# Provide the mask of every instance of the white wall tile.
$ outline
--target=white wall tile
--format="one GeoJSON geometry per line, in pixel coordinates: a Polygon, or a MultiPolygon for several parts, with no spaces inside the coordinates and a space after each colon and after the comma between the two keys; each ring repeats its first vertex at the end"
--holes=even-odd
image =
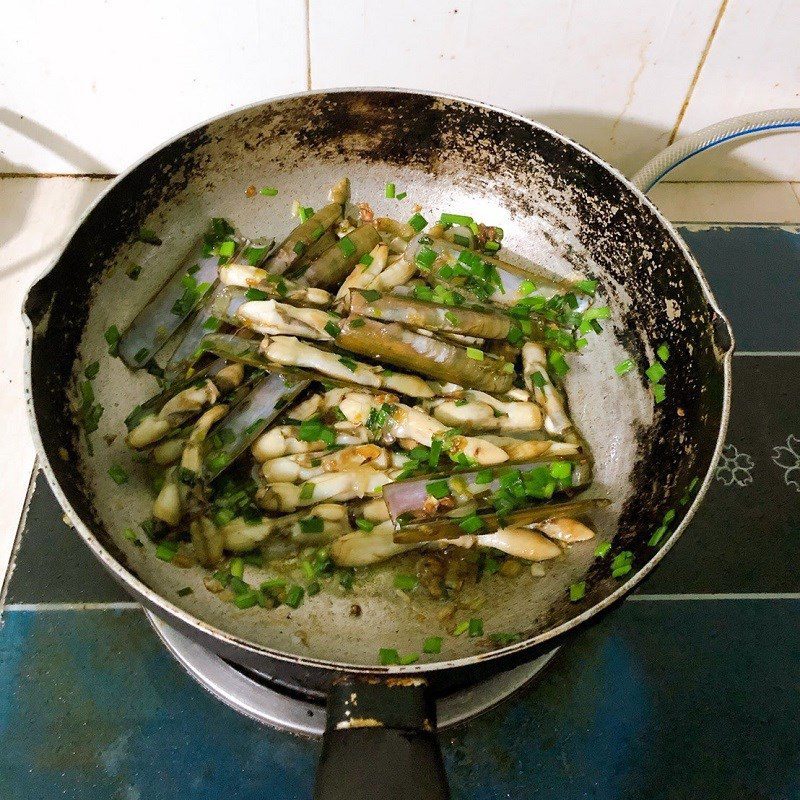
{"type": "Polygon", "coordinates": [[[800,223],[800,201],[794,191],[791,184],[775,182],[716,182],[712,183],[690,182],[666,182],[658,184],[648,195],[669,220],[675,222],[718,223],[754,223],[795,224],[800,223]]]}
{"type": "Polygon", "coordinates": [[[662,3],[642,3],[636,0],[553,2],[549,0],[406,0],[397,4],[372,0],[310,0],[311,71],[314,88],[353,85],[422,88],[460,95],[507,107],[549,124],[591,148],[630,174],[666,144],[716,16],[719,0],[673,0],[662,3]]]}
{"type": "Polygon", "coordinates": [[[118,172],[169,137],[210,117],[241,105],[306,88],[305,0],[237,0],[233,4],[210,0],[140,0],[134,3],[127,0],[25,0],[5,4],[0,34],[0,172],[118,172]]]}
{"type": "Polygon", "coordinates": [[[25,333],[20,314],[23,300],[31,283],[42,273],[76,220],[107,182],[99,180],[68,178],[35,179],[31,178],[0,178],[0,317],[6,321],[0,341],[0,417],[3,421],[3,437],[0,456],[0,585],[7,564],[34,461],[34,454],[23,393],[23,358],[25,333]]]}
{"type": "MultiPolygon", "coordinates": [[[[800,4],[795,0],[729,0],[680,128],[680,134],[685,135],[719,120],[757,110],[800,106],[800,4]]],[[[721,146],[694,158],[669,176],[671,180],[798,180],[800,176],[800,132],[773,135],[754,141],[741,140],[721,146]]]]}

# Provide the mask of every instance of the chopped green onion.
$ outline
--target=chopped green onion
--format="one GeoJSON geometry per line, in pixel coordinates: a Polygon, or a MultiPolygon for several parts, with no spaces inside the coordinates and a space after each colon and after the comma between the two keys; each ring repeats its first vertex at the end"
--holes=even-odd
{"type": "Polygon", "coordinates": [[[393,648],[380,648],[379,653],[379,660],[380,664],[385,666],[392,665],[398,665],[400,662],[399,652],[393,648]]]}
{"type": "Polygon", "coordinates": [[[494,643],[503,646],[505,646],[521,641],[522,637],[519,633],[510,633],[500,632],[498,633],[494,633],[489,635],[490,640],[494,643]]]}
{"type": "Polygon", "coordinates": [[[348,590],[352,588],[354,580],[354,570],[351,568],[341,570],[338,575],[339,579],[339,584],[343,589],[348,590]]]}
{"type": "Polygon", "coordinates": [[[530,279],[524,279],[520,284],[518,291],[519,294],[523,296],[527,296],[536,291],[536,286],[530,279]]]}
{"type": "Polygon", "coordinates": [[[468,227],[475,222],[471,216],[447,213],[442,213],[440,217],[440,223],[444,225],[458,225],[468,227]]]}
{"type": "Polygon", "coordinates": [[[659,382],[666,374],[665,368],[659,363],[655,361],[645,372],[645,373],[650,381],[654,384],[659,382]]]}
{"type": "Polygon", "coordinates": [[[657,546],[660,542],[667,531],[667,527],[665,523],[658,528],[654,531],[651,537],[648,542],[648,546],[653,547],[657,546]]]}
{"type": "Polygon", "coordinates": [[[134,360],[138,363],[142,363],[146,361],[149,355],[149,351],[147,348],[143,347],[134,354],[134,360]]]}
{"type": "Polygon", "coordinates": [[[306,593],[308,597],[314,596],[321,591],[321,585],[318,581],[314,580],[309,583],[306,588],[306,593]]]}
{"type": "Polygon", "coordinates": [[[624,375],[634,368],[635,364],[631,359],[626,359],[616,365],[614,369],[618,376],[622,376],[624,375]]]}
{"type": "Polygon", "coordinates": [[[235,242],[231,240],[223,241],[219,246],[218,251],[220,256],[225,257],[230,257],[234,254],[235,248],[235,242]]]}
{"type": "Polygon", "coordinates": [[[455,326],[459,324],[459,317],[454,313],[450,311],[446,311],[444,315],[445,320],[451,324],[451,325],[455,326]]]}
{"type": "Polygon", "coordinates": [[[418,579],[412,575],[399,573],[395,574],[393,584],[395,588],[405,591],[412,591],[418,586],[418,579]]]}
{"type": "Polygon", "coordinates": [[[140,547],[144,546],[140,540],[139,540],[135,532],[132,528],[126,528],[124,531],[124,536],[127,540],[140,547]]]}
{"type": "Polygon", "coordinates": [[[483,636],[484,631],[482,619],[478,618],[471,618],[468,623],[468,636],[473,638],[476,637],[483,636]]]}
{"type": "Polygon", "coordinates": [[[564,462],[554,462],[550,467],[550,475],[557,480],[565,480],[571,476],[573,466],[571,462],[566,461],[564,462]]]}
{"type": "Polygon", "coordinates": [[[581,318],[583,322],[591,322],[592,320],[607,319],[612,315],[609,307],[594,307],[588,309],[582,314],[581,318]]]}
{"type": "Polygon", "coordinates": [[[244,572],[244,562],[241,557],[237,557],[232,559],[230,563],[229,570],[230,574],[236,577],[242,579],[244,572]]]}
{"type": "Polygon", "coordinates": [[[345,357],[341,357],[337,360],[351,372],[355,372],[358,367],[358,363],[352,359],[345,357]]]}
{"type": "Polygon", "coordinates": [[[322,518],[317,516],[313,516],[308,518],[300,520],[299,525],[302,533],[321,533],[324,529],[324,522],[322,518]]]}
{"type": "Polygon", "coordinates": [[[373,263],[374,259],[368,252],[360,258],[358,263],[364,265],[368,268],[373,263]]]}
{"type": "Polygon", "coordinates": [[[427,221],[420,213],[416,213],[408,220],[408,223],[413,229],[417,234],[428,225],[427,221]]]}
{"type": "Polygon", "coordinates": [[[338,242],[338,246],[344,256],[348,258],[356,252],[356,247],[348,236],[343,236],[338,242]]]}
{"type": "Polygon", "coordinates": [[[666,343],[662,343],[658,348],[656,352],[657,356],[662,362],[666,362],[669,358],[670,353],[668,345],[666,343]]]}
{"type": "Polygon", "coordinates": [[[466,353],[467,357],[477,361],[482,361],[484,358],[484,353],[480,350],[476,348],[470,347],[466,347],[466,353]]]}
{"type": "Polygon", "coordinates": [[[116,484],[121,485],[126,483],[129,478],[128,473],[120,466],[114,463],[108,471],[109,475],[116,484]]]}
{"type": "Polygon", "coordinates": [[[146,228],[141,228],[137,237],[139,241],[158,246],[162,244],[162,241],[153,230],[146,228]]]}
{"type": "Polygon", "coordinates": [[[233,602],[236,607],[243,610],[253,607],[258,603],[258,593],[254,590],[251,589],[234,597],[233,602]]]}
{"type": "Polygon", "coordinates": [[[475,484],[482,485],[488,484],[492,482],[493,478],[493,470],[489,468],[479,471],[475,476],[475,484]]]}
{"type": "Polygon", "coordinates": [[[474,512],[458,523],[460,528],[468,534],[475,534],[485,526],[483,522],[474,512]]]}
{"type": "Polygon", "coordinates": [[[611,548],[611,542],[605,541],[598,544],[594,551],[594,555],[598,558],[602,558],[607,555],[611,548]]]}
{"type": "Polygon", "coordinates": [[[547,383],[547,381],[543,374],[539,371],[535,371],[531,376],[531,381],[536,388],[543,388],[547,383]]]}
{"type": "Polygon", "coordinates": [[[662,521],[665,525],[669,524],[675,517],[676,513],[675,509],[669,509],[665,514],[662,521]]]}
{"type": "Polygon", "coordinates": [[[556,351],[551,351],[548,356],[548,362],[558,378],[565,376],[569,370],[569,366],[560,352],[556,351]]]}
{"type": "Polygon", "coordinates": [[[462,247],[468,248],[471,244],[471,240],[467,237],[460,234],[453,234],[453,239],[454,243],[462,247]]]}
{"type": "Polygon", "coordinates": [[[173,558],[179,548],[179,543],[171,541],[164,541],[159,543],[155,552],[156,557],[163,561],[168,562],[172,561],[173,558]]]}
{"type": "Polygon", "coordinates": [[[651,386],[654,398],[654,402],[657,404],[661,403],[666,397],[666,387],[662,384],[657,383],[651,386]]]}
{"type": "Polygon", "coordinates": [[[392,199],[396,197],[396,187],[394,183],[387,182],[385,186],[385,198],[392,199]]]}
{"type": "Polygon", "coordinates": [[[184,597],[193,594],[193,589],[188,586],[182,588],[177,591],[177,596],[184,597]]]}
{"type": "Polygon", "coordinates": [[[454,628],[452,635],[455,636],[459,636],[466,632],[469,628],[470,623],[468,620],[460,623],[454,628]]]}
{"type": "Polygon", "coordinates": [[[262,196],[266,196],[270,197],[278,195],[278,189],[273,187],[263,187],[259,192],[262,196]]]}
{"type": "Polygon", "coordinates": [[[313,208],[309,207],[302,207],[302,205],[299,209],[298,215],[301,222],[305,222],[313,216],[314,212],[313,208]]]}
{"type": "Polygon", "coordinates": [[[324,331],[334,338],[337,338],[341,333],[341,328],[336,324],[332,321],[328,321],[324,327],[324,331]]]}
{"type": "Polygon", "coordinates": [[[221,324],[221,320],[215,316],[211,315],[203,324],[203,329],[214,332],[218,330],[221,324]]]}
{"type": "Polygon", "coordinates": [[[581,280],[575,284],[575,288],[581,292],[590,295],[594,295],[598,284],[598,280],[581,280]]]}
{"type": "Polygon", "coordinates": [[[423,645],[423,652],[427,654],[439,654],[441,651],[442,641],[442,637],[437,636],[433,636],[426,639],[423,645]]]}
{"type": "Polygon", "coordinates": [[[364,319],[360,317],[357,317],[352,319],[349,323],[349,327],[353,329],[357,329],[361,327],[364,327],[366,323],[364,319]]]}
{"type": "Polygon", "coordinates": [[[426,484],[426,489],[427,493],[436,499],[442,499],[450,494],[450,489],[447,480],[439,480],[426,484]]]}
{"type": "Polygon", "coordinates": [[[407,192],[402,192],[397,194],[395,199],[399,201],[404,200],[407,196],[407,192]]]}
{"type": "Polygon", "coordinates": [[[306,482],[302,484],[299,496],[299,499],[304,501],[312,499],[314,492],[315,484],[311,482],[306,482]]]}
{"type": "Polygon", "coordinates": [[[120,333],[116,325],[112,325],[104,332],[104,338],[109,346],[108,351],[109,355],[116,356],[118,353],[118,344],[120,337],[120,333]]]}
{"type": "Polygon", "coordinates": [[[420,268],[424,271],[429,270],[439,255],[432,249],[428,247],[421,247],[416,254],[415,261],[420,268]]]}
{"type": "Polygon", "coordinates": [[[306,591],[300,585],[292,585],[287,589],[284,603],[291,608],[297,609],[301,604],[306,591]]]}
{"type": "Polygon", "coordinates": [[[368,533],[372,531],[375,527],[375,523],[365,518],[359,518],[355,520],[356,526],[360,529],[368,533]]]}
{"type": "Polygon", "coordinates": [[[569,587],[569,596],[571,602],[576,602],[582,599],[585,595],[586,584],[584,580],[580,582],[574,583],[569,587]]]}
{"type": "Polygon", "coordinates": [[[96,377],[99,372],[100,366],[99,361],[95,361],[87,366],[84,371],[84,374],[87,379],[91,381],[96,377]]]}
{"type": "Polygon", "coordinates": [[[267,300],[270,296],[265,292],[255,288],[250,288],[246,290],[245,295],[246,299],[250,301],[260,301],[267,300]]]}

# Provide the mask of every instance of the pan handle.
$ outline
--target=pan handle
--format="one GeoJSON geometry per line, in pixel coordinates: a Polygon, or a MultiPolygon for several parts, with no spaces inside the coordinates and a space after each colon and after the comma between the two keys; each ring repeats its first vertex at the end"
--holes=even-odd
{"type": "Polygon", "coordinates": [[[436,730],[435,704],[426,681],[416,677],[393,677],[387,676],[348,676],[335,682],[329,693],[326,726],[314,793],[314,800],[373,800],[377,797],[387,800],[449,800],[450,796],[445,769],[436,730]]]}

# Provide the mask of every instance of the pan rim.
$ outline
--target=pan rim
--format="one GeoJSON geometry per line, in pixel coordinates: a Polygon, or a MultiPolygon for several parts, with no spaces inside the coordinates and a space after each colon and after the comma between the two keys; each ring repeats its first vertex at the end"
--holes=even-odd
{"type": "Polygon", "coordinates": [[[432,673],[500,660],[521,652],[544,646],[592,619],[633,591],[666,555],[687,527],[708,489],[724,446],[730,413],[734,341],[731,333],[729,346],[720,358],[723,371],[723,394],[719,431],[710,463],[699,489],[680,524],[643,567],[602,600],[569,620],[527,639],[488,652],[456,659],[419,664],[389,666],[354,664],[310,657],[254,644],[206,622],[173,603],[140,580],[109,552],[73,508],[62,490],[53,470],[40,435],[33,401],[32,364],[34,335],[33,324],[26,312],[30,293],[57,265],[65,249],[90,215],[106,196],[142,164],[167,146],[208,125],[243,112],[283,101],[347,93],[395,93],[455,102],[490,111],[544,132],[585,154],[619,181],[643,203],[678,247],[694,273],[709,306],[731,331],[730,323],[720,308],[698,263],[675,228],[646,195],[618,170],[583,145],[541,123],[504,108],[456,95],[424,90],[374,86],[370,87],[342,87],[291,93],[248,104],[212,117],[183,131],[152,149],[118,175],[85,210],[63,240],[63,245],[28,290],[22,304],[22,317],[26,332],[24,360],[24,387],[28,422],[37,456],[34,468],[39,465],[60,505],[83,540],[105,568],[123,584],[127,590],[168,622],[174,618],[189,627],[201,630],[206,636],[247,652],[251,655],[324,671],[379,675],[408,675],[432,673]]]}

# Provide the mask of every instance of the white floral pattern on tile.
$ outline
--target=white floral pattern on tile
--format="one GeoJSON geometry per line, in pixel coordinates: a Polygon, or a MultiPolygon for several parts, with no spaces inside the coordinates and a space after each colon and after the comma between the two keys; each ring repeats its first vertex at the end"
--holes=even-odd
{"type": "Polygon", "coordinates": [[[755,465],[750,455],[740,452],[734,445],[729,443],[723,449],[715,475],[716,480],[721,482],[726,486],[736,485],[741,487],[753,483],[752,471],[755,465]]]}
{"type": "Polygon", "coordinates": [[[777,446],[773,448],[772,455],[772,459],[775,464],[784,470],[784,481],[787,486],[794,486],[799,493],[800,491],[800,439],[791,433],[786,440],[785,446],[777,446]]]}

